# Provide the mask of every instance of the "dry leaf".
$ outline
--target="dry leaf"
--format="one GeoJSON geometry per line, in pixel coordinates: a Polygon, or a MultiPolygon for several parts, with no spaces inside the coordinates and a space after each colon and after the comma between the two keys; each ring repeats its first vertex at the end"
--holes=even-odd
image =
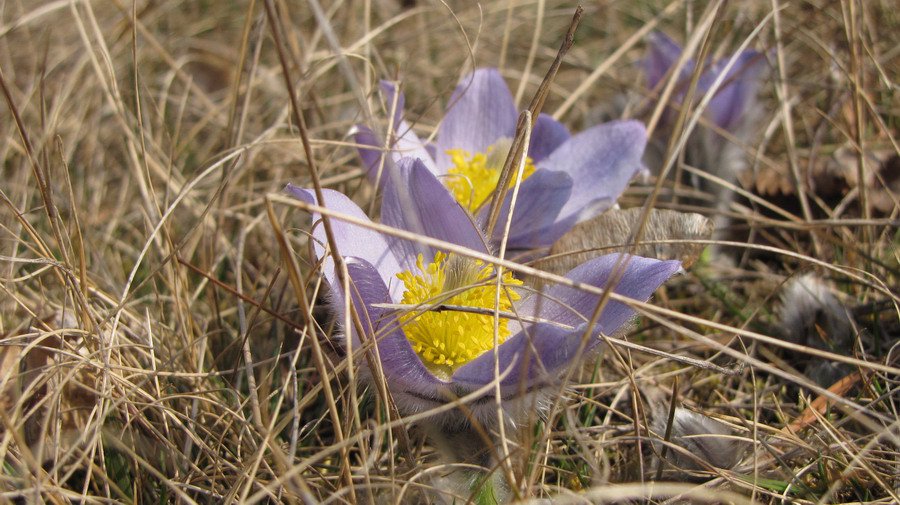
{"type": "Polygon", "coordinates": [[[633,235],[639,226],[644,208],[626,209],[612,209],[599,216],[576,225],[552,246],[549,257],[536,262],[538,267],[554,273],[563,274],[588,259],[609,253],[628,251],[637,255],[665,260],[678,259],[687,267],[694,263],[707,244],[688,242],[664,243],[668,241],[685,241],[708,240],[713,235],[713,222],[700,214],[658,209],[651,210],[637,247],[629,247],[633,235]]]}
{"type": "Polygon", "coordinates": [[[66,329],[77,328],[78,322],[69,314],[56,313],[41,319],[40,324],[36,322],[21,335],[14,337],[15,344],[2,347],[0,366],[2,373],[2,396],[3,407],[23,418],[13,420],[22,425],[25,442],[41,463],[54,460],[58,455],[70,451],[75,444],[85,442],[81,439],[88,420],[98,401],[97,391],[98,385],[95,369],[86,365],[87,359],[80,331],[69,333],[66,329]]]}
{"type": "MultiPolygon", "coordinates": [[[[820,416],[824,414],[831,405],[835,403],[831,398],[821,395],[811,402],[801,415],[781,431],[786,434],[796,434],[803,429],[815,422],[820,416]]],[[[863,378],[861,373],[858,371],[843,377],[829,387],[828,391],[838,396],[843,397],[863,378]]]]}
{"type": "MultiPolygon", "coordinates": [[[[805,173],[805,183],[811,191],[831,208],[839,206],[851,190],[858,187],[858,168],[859,158],[855,149],[847,144],[838,148],[829,156],[818,156],[811,165],[809,159],[800,159],[805,173]]],[[[865,152],[867,197],[872,210],[878,213],[889,215],[900,201],[900,159],[892,149],[869,149],[865,152]]],[[[741,185],[781,207],[790,209],[796,198],[794,183],[787,168],[783,167],[762,166],[755,172],[745,171],[740,174],[741,185]]]]}

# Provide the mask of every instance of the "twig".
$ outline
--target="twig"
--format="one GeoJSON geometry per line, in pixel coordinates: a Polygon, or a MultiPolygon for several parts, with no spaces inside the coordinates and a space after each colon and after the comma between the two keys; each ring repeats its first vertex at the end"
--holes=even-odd
{"type": "Polygon", "coordinates": [[[563,59],[574,43],[574,35],[583,14],[583,8],[579,5],[576,9],[563,41],[554,60],[534,96],[528,109],[531,114],[531,128],[526,128],[524,111],[519,117],[516,130],[516,136],[505,161],[495,190],[491,198],[486,229],[486,234],[488,238],[492,237],[508,190],[509,183],[513,173],[513,169],[519,165],[525,153],[523,147],[524,137],[533,127],[539,115],[550,90],[550,86],[556,75],[563,59]]]}

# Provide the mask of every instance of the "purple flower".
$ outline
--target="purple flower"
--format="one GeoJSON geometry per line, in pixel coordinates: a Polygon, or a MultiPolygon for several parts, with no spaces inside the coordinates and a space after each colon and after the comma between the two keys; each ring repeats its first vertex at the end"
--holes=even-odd
{"type": "MultiPolygon", "coordinates": [[[[404,157],[418,158],[431,174],[439,179],[459,203],[473,214],[481,224],[486,218],[491,195],[496,187],[502,166],[515,133],[517,113],[513,97],[497,69],[481,68],[464,77],[454,92],[433,144],[423,143],[403,118],[404,98],[392,83],[382,82],[381,86],[389,111],[393,110],[393,128],[386,150],[372,130],[364,126],[359,126],[354,137],[361,146],[359,152],[371,180],[381,186],[394,177],[398,161],[404,157]]],[[[644,126],[636,121],[614,121],[571,135],[565,126],[546,114],[540,114],[532,131],[527,164],[511,226],[508,247],[514,251],[548,247],[577,222],[598,214],[613,205],[636,173],[643,168],[641,160],[647,141],[644,126]]],[[[493,241],[500,241],[502,226],[498,226],[493,241]]],[[[508,212],[511,195],[507,195],[504,214],[508,212]]]]}
{"type": "MultiPolygon", "coordinates": [[[[708,200],[699,200],[697,204],[708,204],[711,200],[717,210],[717,229],[729,229],[728,210],[733,199],[733,193],[729,186],[737,183],[738,176],[748,165],[746,146],[752,146],[762,117],[761,110],[757,103],[757,92],[764,74],[766,60],[760,52],[748,50],[724,59],[704,64],[699,77],[695,96],[697,101],[710,92],[714,93],[703,112],[708,124],[729,132],[727,139],[718,129],[702,126],[695,128],[686,140],[684,151],[685,162],[723,180],[726,184],[701,177],[685,176],[683,182],[708,195],[708,200]],[[713,90],[714,83],[721,79],[719,85],[713,90]],[[733,62],[730,69],[723,75],[727,66],[733,62]]],[[[662,91],[662,80],[671,73],[682,54],[682,48],[668,37],[660,33],[653,33],[649,39],[649,50],[644,62],[648,88],[662,91]]],[[[673,110],[665,110],[647,151],[646,161],[649,167],[661,167],[670,138],[681,133],[673,131],[675,114],[673,110]]],[[[687,59],[677,75],[670,77],[676,81],[671,100],[675,104],[682,103],[698,63],[692,59],[687,59]]]]}
{"type": "MultiPolygon", "coordinates": [[[[488,263],[382,234],[335,218],[331,221],[337,248],[347,265],[351,299],[366,335],[363,339],[355,329],[345,329],[357,351],[363,342],[375,340],[386,382],[402,414],[426,411],[480,389],[493,382],[495,353],[503,376],[500,383],[503,405],[510,420],[521,419],[540,397],[533,397],[553,383],[561,370],[581,355],[596,349],[600,343],[599,334],[616,335],[634,318],[634,311],[623,303],[609,299],[583,350],[578,354],[589,320],[601,297],[568,286],[556,285],[533,294],[508,271],[501,275],[499,347],[494,347],[494,311],[496,296],[496,268],[488,263]]],[[[397,161],[396,183],[384,187],[382,222],[400,229],[421,229],[425,235],[487,254],[489,249],[478,228],[420,159],[404,158],[397,161]]],[[[565,277],[583,285],[614,289],[618,294],[644,302],[668,278],[681,269],[679,262],[613,254],[592,259],[569,271],[565,277]]],[[[344,318],[344,297],[333,262],[325,250],[327,243],[323,227],[315,225],[312,234],[314,253],[323,263],[323,273],[332,293],[332,307],[341,322],[344,318]]],[[[497,413],[491,388],[467,404],[469,412],[481,423],[494,426],[497,413]]],[[[364,212],[344,194],[324,189],[324,207],[365,220],[364,212]]],[[[463,426],[469,418],[456,409],[438,421],[445,426],[463,426]]],[[[317,201],[312,191],[288,185],[288,193],[311,204],[317,201]]],[[[363,377],[372,377],[365,360],[359,360],[363,377]]]]}
{"type": "MultiPolygon", "coordinates": [[[[698,82],[697,93],[702,95],[708,92],[731,60],[736,60],[704,112],[718,127],[734,133],[740,129],[757,105],[756,97],[765,66],[765,59],[762,54],[754,50],[747,50],[728,58],[706,63],[698,82]]],[[[669,37],[656,31],[649,38],[649,52],[644,61],[644,66],[648,88],[655,90],[681,56],[682,48],[669,37]]],[[[675,91],[675,100],[681,102],[697,65],[694,59],[688,59],[682,67],[677,79],[679,83],[675,91]]]]}

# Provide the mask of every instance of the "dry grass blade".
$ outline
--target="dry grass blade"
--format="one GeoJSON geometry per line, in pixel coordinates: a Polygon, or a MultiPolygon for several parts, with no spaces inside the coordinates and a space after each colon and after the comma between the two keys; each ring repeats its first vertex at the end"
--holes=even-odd
{"type": "Polygon", "coordinates": [[[545,75],[528,108],[529,116],[520,115],[516,130],[516,134],[504,164],[495,190],[492,194],[485,231],[486,236],[491,237],[497,224],[502,206],[508,191],[514,168],[521,165],[527,152],[526,143],[528,139],[524,136],[529,135],[542,110],[554,79],[564,58],[574,43],[574,36],[583,14],[583,8],[579,5],[576,9],[561,45],[553,62],[545,75]],[[529,120],[531,125],[525,125],[529,120]]]}

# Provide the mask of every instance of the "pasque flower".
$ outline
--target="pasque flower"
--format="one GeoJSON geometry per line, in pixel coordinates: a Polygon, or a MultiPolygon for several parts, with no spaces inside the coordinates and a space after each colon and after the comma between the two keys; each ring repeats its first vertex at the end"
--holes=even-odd
{"type": "MultiPolygon", "coordinates": [[[[619,301],[607,300],[597,324],[592,328],[586,346],[581,347],[589,319],[601,297],[561,284],[532,293],[508,271],[502,273],[497,336],[500,345],[495,347],[494,309],[497,297],[497,270],[492,264],[388,236],[334,217],[331,221],[336,246],[348,269],[350,297],[367,336],[362,339],[355,329],[345,328],[354,350],[374,338],[386,382],[401,412],[408,414],[427,410],[474,392],[495,380],[495,357],[500,360],[502,404],[511,421],[522,417],[526,406],[520,401],[554,383],[560,370],[585,353],[598,348],[599,334],[616,335],[634,318],[634,310],[619,301]]],[[[401,229],[416,229],[427,236],[488,254],[488,243],[470,217],[420,159],[407,157],[397,160],[395,179],[383,185],[382,223],[401,229]]],[[[614,254],[591,259],[570,271],[566,276],[577,283],[611,289],[623,296],[644,301],[681,266],[679,262],[614,254]]],[[[327,254],[324,227],[315,225],[311,234],[315,254],[323,263],[323,276],[331,288],[333,309],[343,322],[345,301],[332,258],[327,254]]],[[[468,403],[469,415],[456,410],[439,418],[442,425],[466,425],[471,416],[490,427],[496,418],[493,389],[468,403]]],[[[324,190],[322,206],[366,221],[365,213],[346,196],[336,191],[324,190]]],[[[289,185],[286,191],[305,202],[317,203],[313,191],[289,185]]],[[[364,359],[359,361],[364,376],[371,376],[364,359]]]]}
{"type": "MultiPolygon", "coordinates": [[[[685,144],[684,157],[686,163],[732,184],[736,183],[738,174],[746,168],[748,158],[745,146],[751,145],[762,115],[757,103],[757,93],[764,73],[766,61],[762,54],[751,49],[723,59],[704,63],[695,91],[696,101],[709,93],[713,93],[703,113],[705,121],[692,131],[685,144]],[[721,134],[721,129],[728,133],[727,137],[721,134]]],[[[692,59],[686,60],[677,75],[669,75],[682,54],[682,48],[663,33],[652,33],[649,39],[649,50],[643,62],[648,88],[662,91],[662,81],[666,76],[677,81],[670,101],[675,104],[682,104],[698,63],[692,59]]],[[[690,174],[682,181],[707,194],[718,211],[718,230],[729,229],[727,211],[734,196],[727,185],[690,174]]],[[[671,137],[683,133],[674,131],[675,110],[665,110],[647,153],[646,161],[651,168],[661,166],[671,137]]]]}
{"type": "MultiPolygon", "coordinates": [[[[697,94],[701,96],[710,91],[713,85],[719,78],[731,60],[735,59],[704,113],[716,126],[733,133],[738,132],[751,116],[757,104],[756,98],[765,66],[765,59],[759,51],[747,50],[730,57],[705,63],[698,81],[697,94]]],[[[666,35],[656,32],[649,37],[649,51],[643,62],[648,88],[656,89],[680,58],[683,50],[679,45],[666,35]]],[[[688,59],[681,68],[677,78],[678,82],[674,97],[677,102],[682,100],[697,64],[694,59],[688,59]]]]}
{"type": "MultiPolygon", "coordinates": [[[[366,126],[358,126],[355,136],[369,178],[380,185],[394,177],[398,161],[404,157],[419,158],[430,174],[439,179],[447,191],[480,222],[485,220],[491,196],[498,183],[501,169],[515,133],[517,112],[512,95],[497,69],[481,68],[463,77],[451,98],[433,144],[427,144],[420,140],[403,116],[404,98],[392,83],[382,82],[381,87],[389,111],[393,111],[393,131],[388,133],[387,146],[366,126]]],[[[644,126],[636,121],[616,121],[593,127],[572,136],[563,124],[545,114],[540,114],[532,131],[526,167],[508,237],[508,246],[512,251],[548,247],[577,222],[595,215],[612,206],[634,176],[643,167],[641,160],[647,141],[644,126]]],[[[499,229],[491,240],[498,242],[499,229]]],[[[505,209],[510,208],[508,195],[505,209]]]]}

